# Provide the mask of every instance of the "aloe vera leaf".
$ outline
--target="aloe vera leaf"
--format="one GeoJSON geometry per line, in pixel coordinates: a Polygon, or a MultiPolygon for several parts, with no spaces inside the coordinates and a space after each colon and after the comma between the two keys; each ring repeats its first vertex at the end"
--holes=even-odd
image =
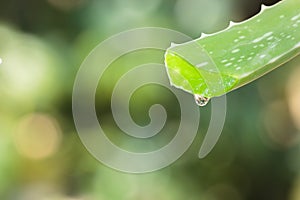
{"type": "Polygon", "coordinates": [[[165,58],[165,62],[171,85],[184,90],[188,92],[205,98],[209,98],[222,95],[246,84],[258,78],[298,55],[300,51],[300,0],[285,0],[269,7],[263,5],[260,13],[250,19],[240,23],[235,23],[231,22],[228,28],[220,32],[210,35],[202,35],[200,38],[184,44],[174,44],[166,50],[165,58]]]}

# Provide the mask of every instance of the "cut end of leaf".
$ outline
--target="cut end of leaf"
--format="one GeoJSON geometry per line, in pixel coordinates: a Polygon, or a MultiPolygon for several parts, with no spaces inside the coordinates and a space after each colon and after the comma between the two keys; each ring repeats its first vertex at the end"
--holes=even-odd
{"type": "Polygon", "coordinates": [[[175,87],[183,90],[194,95],[198,95],[209,98],[223,95],[227,91],[234,87],[234,86],[238,81],[236,78],[230,75],[220,73],[218,69],[210,58],[206,51],[197,44],[193,43],[182,45],[175,46],[171,46],[166,52],[165,57],[165,63],[169,77],[171,85],[175,87]],[[193,56],[192,52],[196,52],[199,54],[197,56],[193,56]],[[183,55],[183,51],[184,52],[189,52],[189,55],[183,55]],[[187,51],[186,51],[186,47],[191,48],[187,51]]]}

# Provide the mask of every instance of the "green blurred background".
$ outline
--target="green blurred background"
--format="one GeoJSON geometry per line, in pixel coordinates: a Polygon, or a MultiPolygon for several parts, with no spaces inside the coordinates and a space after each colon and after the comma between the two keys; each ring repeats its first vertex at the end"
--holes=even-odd
{"type": "MultiPolygon", "coordinates": [[[[201,121],[198,135],[191,147],[178,161],[166,168],[156,172],[140,175],[124,174],[108,168],[93,158],[82,145],[76,132],[72,116],[72,88],[76,73],[84,59],[97,44],[112,35],[131,28],[152,26],[168,28],[180,31],[194,38],[198,37],[201,32],[210,33],[220,30],[228,26],[230,20],[241,21],[250,17],[259,12],[261,4],[272,5],[277,1],[241,0],[14,0],[7,1],[1,0],[0,5],[0,57],[2,61],[0,71],[0,199],[17,200],[164,200],[251,200],[255,199],[300,200],[300,147],[299,143],[300,119],[300,57],[294,59],[277,70],[242,88],[227,95],[228,109],[225,126],[221,138],[212,152],[202,160],[198,159],[197,154],[210,119],[210,106],[201,109],[201,121]]],[[[109,135],[116,143],[126,146],[125,139],[113,121],[110,109],[110,94],[116,80],[133,65],[153,61],[163,63],[163,51],[145,50],[140,52],[134,52],[117,60],[101,81],[101,96],[98,91],[96,107],[100,120],[109,135]]],[[[146,148],[161,147],[174,136],[180,119],[179,106],[174,96],[161,87],[149,85],[142,88],[133,95],[130,107],[133,119],[140,125],[149,123],[147,112],[152,103],[160,103],[166,107],[169,116],[164,135],[146,148]]]]}

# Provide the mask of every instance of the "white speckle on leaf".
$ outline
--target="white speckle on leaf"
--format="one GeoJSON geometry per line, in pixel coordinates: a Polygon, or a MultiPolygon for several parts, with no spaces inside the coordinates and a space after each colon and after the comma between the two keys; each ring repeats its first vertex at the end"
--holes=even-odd
{"type": "Polygon", "coordinates": [[[237,39],[235,39],[234,42],[236,43],[240,40],[237,39]]]}
{"type": "Polygon", "coordinates": [[[252,58],[253,57],[248,57],[247,59],[249,62],[252,58]]]}
{"type": "Polygon", "coordinates": [[[275,37],[272,36],[267,38],[268,41],[273,39],[275,37]]]}
{"type": "Polygon", "coordinates": [[[221,61],[221,63],[225,63],[229,60],[225,59],[221,61]]]}
{"type": "Polygon", "coordinates": [[[208,63],[209,62],[205,62],[203,63],[202,63],[195,65],[199,68],[207,65],[208,63]]]}
{"type": "Polygon", "coordinates": [[[236,53],[240,51],[240,49],[236,49],[232,50],[232,53],[236,53]]]}
{"type": "Polygon", "coordinates": [[[232,61],[236,59],[233,57],[229,60],[232,61]]]}
{"type": "Polygon", "coordinates": [[[231,65],[232,65],[232,63],[228,63],[224,65],[227,67],[231,65]]]}
{"type": "Polygon", "coordinates": [[[241,68],[242,67],[237,67],[236,70],[240,70],[241,68]]]}
{"type": "Polygon", "coordinates": [[[267,32],[267,33],[260,37],[255,39],[254,41],[253,39],[253,43],[257,43],[266,38],[272,35],[274,33],[272,32],[267,32]]]}
{"type": "Polygon", "coordinates": [[[2,59],[0,57],[0,64],[2,64],[2,59]]]}
{"type": "Polygon", "coordinates": [[[267,56],[263,54],[264,55],[260,55],[260,58],[263,58],[267,56]]]}
{"type": "Polygon", "coordinates": [[[280,15],[279,18],[281,19],[285,17],[284,15],[280,15]]]}
{"type": "Polygon", "coordinates": [[[244,39],[246,37],[242,35],[243,36],[238,37],[241,39],[244,39]]]}
{"type": "Polygon", "coordinates": [[[242,62],[244,60],[240,59],[236,62],[242,62]]]}
{"type": "Polygon", "coordinates": [[[297,20],[300,16],[300,14],[297,15],[291,18],[292,22],[293,21],[297,20]]]}

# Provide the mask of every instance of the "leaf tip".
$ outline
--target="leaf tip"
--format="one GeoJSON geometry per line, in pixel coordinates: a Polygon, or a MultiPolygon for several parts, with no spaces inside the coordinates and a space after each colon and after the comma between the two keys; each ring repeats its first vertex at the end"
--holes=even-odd
{"type": "Polygon", "coordinates": [[[263,12],[265,10],[270,8],[271,7],[273,6],[267,6],[269,5],[262,4],[261,7],[261,11],[259,12],[263,12]]]}
{"type": "Polygon", "coordinates": [[[237,22],[230,21],[229,24],[228,28],[229,28],[237,24],[237,22]]]}
{"type": "Polygon", "coordinates": [[[177,46],[180,45],[173,42],[171,42],[170,47],[171,48],[172,48],[177,46]]]}
{"type": "Polygon", "coordinates": [[[201,36],[201,38],[204,38],[209,36],[211,34],[202,33],[201,36]]]}

